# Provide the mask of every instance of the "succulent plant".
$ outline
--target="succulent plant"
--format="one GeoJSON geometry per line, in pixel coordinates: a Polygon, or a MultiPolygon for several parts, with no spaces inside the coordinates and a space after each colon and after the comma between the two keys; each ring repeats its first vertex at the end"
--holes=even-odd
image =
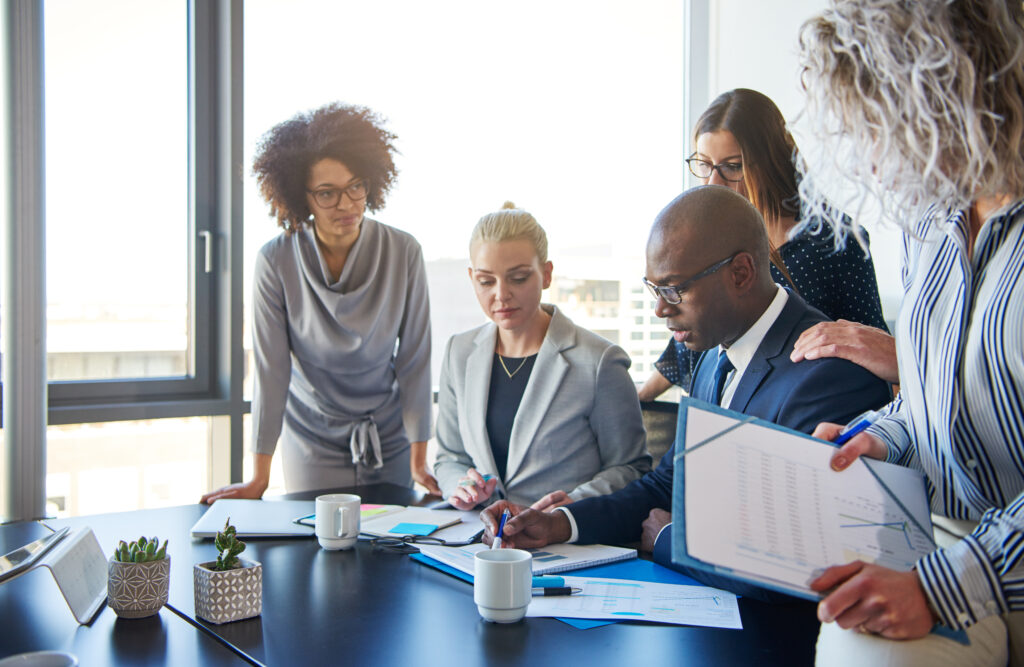
{"type": "Polygon", "coordinates": [[[216,562],[212,569],[219,571],[225,571],[242,567],[237,556],[246,549],[245,543],[237,539],[236,530],[234,526],[230,525],[230,517],[225,522],[224,530],[217,533],[214,543],[219,552],[216,562]]]}
{"type": "Polygon", "coordinates": [[[161,560],[166,557],[167,539],[160,546],[158,537],[148,539],[144,536],[127,544],[124,540],[120,541],[114,552],[114,560],[127,563],[137,563],[161,560]]]}

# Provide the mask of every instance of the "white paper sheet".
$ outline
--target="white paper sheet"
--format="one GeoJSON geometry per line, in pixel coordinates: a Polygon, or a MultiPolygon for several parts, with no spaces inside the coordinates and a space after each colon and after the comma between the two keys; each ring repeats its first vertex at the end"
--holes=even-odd
{"type": "MultiPolygon", "coordinates": [[[[734,570],[740,576],[811,592],[807,585],[822,568],[859,559],[899,570],[909,570],[916,561],[934,548],[928,538],[913,523],[860,460],[840,474],[828,467],[834,447],[793,434],[749,423],[685,456],[686,551],[694,559],[734,570]]],[[[874,460],[871,464],[921,525],[930,530],[928,508],[921,473],[874,460]]],[[[697,443],[735,423],[733,418],[692,407],[688,409],[686,443],[697,443]]]]}
{"type": "MultiPolygon", "coordinates": [[[[635,549],[601,545],[552,544],[545,547],[527,550],[533,554],[532,570],[535,575],[562,572],[635,558],[637,554],[635,549]]],[[[460,547],[444,547],[420,544],[418,546],[422,554],[471,575],[474,573],[474,557],[476,552],[491,548],[483,543],[460,547]]]]}
{"type": "Polygon", "coordinates": [[[566,586],[581,588],[583,593],[567,596],[533,597],[526,616],[576,618],[600,620],[628,620],[737,629],[742,628],[736,595],[709,587],[664,584],[627,580],[564,576],[566,586]]]}

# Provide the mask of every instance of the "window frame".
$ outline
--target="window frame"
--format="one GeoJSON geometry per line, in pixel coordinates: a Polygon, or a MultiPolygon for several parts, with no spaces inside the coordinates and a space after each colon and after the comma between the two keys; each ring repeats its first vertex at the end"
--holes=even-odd
{"type": "Polygon", "coordinates": [[[48,382],[48,425],[139,419],[230,414],[240,401],[241,392],[233,392],[233,372],[231,338],[241,338],[241,309],[232,304],[236,284],[241,285],[241,259],[235,260],[241,248],[240,214],[242,181],[241,156],[242,88],[241,66],[242,9],[240,0],[206,2],[188,1],[188,226],[189,354],[192,372],[189,376],[84,380],[57,380],[48,382]]]}

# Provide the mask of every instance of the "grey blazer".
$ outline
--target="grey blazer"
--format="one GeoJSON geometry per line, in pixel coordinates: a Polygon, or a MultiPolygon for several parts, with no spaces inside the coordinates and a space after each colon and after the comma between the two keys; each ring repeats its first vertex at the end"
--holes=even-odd
{"type": "MultiPolygon", "coordinates": [[[[636,389],[628,373],[630,360],[622,349],[590,331],[576,326],[553,305],[542,305],[552,317],[514,421],[510,441],[506,479],[499,480],[497,493],[516,503],[529,504],[555,490],[564,490],[575,500],[616,491],[649,471],[652,461],[645,448],[645,433],[636,389]]],[[[490,323],[450,338],[441,371],[438,402],[437,439],[438,447],[434,470],[445,498],[452,494],[470,466],[482,473],[498,475],[486,428],[486,410],[498,327],[490,323]]]]}

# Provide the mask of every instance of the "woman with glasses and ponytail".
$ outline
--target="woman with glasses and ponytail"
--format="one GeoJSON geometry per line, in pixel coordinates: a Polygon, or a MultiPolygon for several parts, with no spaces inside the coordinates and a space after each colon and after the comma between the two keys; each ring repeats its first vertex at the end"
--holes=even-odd
{"type": "Polygon", "coordinates": [[[252,405],[254,477],[204,495],[203,503],[222,498],[260,498],[268,485],[271,460],[280,439],[286,488],[289,492],[383,482],[409,486],[415,481],[438,494],[436,482],[425,467],[425,447],[431,431],[430,330],[427,284],[420,246],[411,235],[365,216],[364,211],[380,209],[396,176],[394,138],[376,114],[362,107],[333,104],[296,116],[272,128],[260,141],[253,167],[261,193],[283,231],[260,250],[256,261],[253,308],[254,390],[252,405]]]}
{"type": "MultiPolygon", "coordinates": [[[[763,216],[770,241],[771,272],[776,282],[797,291],[804,300],[837,322],[823,323],[807,331],[797,344],[793,357],[843,356],[890,382],[896,382],[895,346],[883,319],[873,262],[857,244],[848,244],[838,251],[830,229],[799,209],[795,144],[776,105],[767,96],[755,91],[741,88],[726,92],[715,99],[697,121],[694,133],[695,151],[686,161],[690,172],[704,184],[723,185],[746,197],[763,216]],[[828,348],[834,343],[842,349],[828,348]]],[[[656,364],[657,369],[638,392],[642,401],[651,401],[674,384],[688,388],[696,357],[673,339],[656,364]]],[[[862,232],[866,247],[868,234],[862,232]]]]}

